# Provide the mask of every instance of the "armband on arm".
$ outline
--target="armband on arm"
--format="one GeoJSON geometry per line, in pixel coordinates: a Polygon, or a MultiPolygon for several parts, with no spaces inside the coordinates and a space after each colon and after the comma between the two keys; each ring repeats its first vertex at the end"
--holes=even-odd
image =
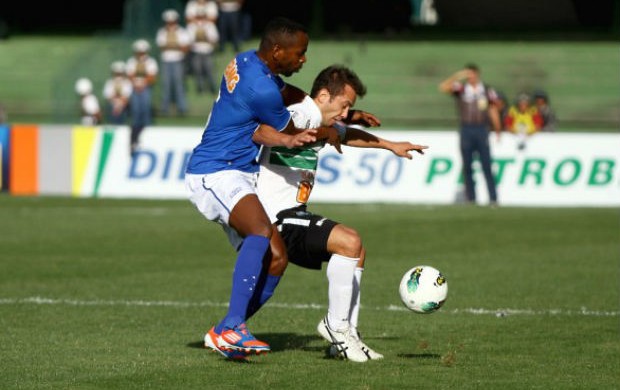
{"type": "Polygon", "coordinates": [[[335,122],[333,125],[333,127],[337,129],[339,137],[341,142],[344,142],[346,136],[347,130],[347,128],[345,124],[341,122],[335,122]]]}

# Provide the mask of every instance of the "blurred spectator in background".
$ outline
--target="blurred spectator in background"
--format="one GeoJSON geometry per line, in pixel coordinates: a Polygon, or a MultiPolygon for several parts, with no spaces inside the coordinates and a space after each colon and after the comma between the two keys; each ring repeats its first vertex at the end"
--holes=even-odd
{"type": "Polygon", "coordinates": [[[186,4],[185,11],[185,19],[188,27],[190,23],[194,22],[198,13],[201,13],[205,15],[206,19],[216,24],[218,17],[219,12],[218,10],[218,6],[215,0],[191,0],[186,4]]]}
{"type": "Polygon", "coordinates": [[[125,63],[122,61],[116,61],[111,64],[111,77],[106,80],[103,89],[103,96],[106,101],[106,118],[109,123],[119,125],[125,124],[127,119],[129,107],[129,103],[133,89],[132,84],[126,74],[125,63]]]}
{"type": "Polygon", "coordinates": [[[218,28],[220,35],[220,52],[223,52],[227,43],[231,43],[236,54],[240,52],[242,36],[241,23],[243,0],[217,0],[219,8],[218,28]]]}
{"type": "MultiPolygon", "coordinates": [[[[184,13],[187,29],[196,20],[196,16],[198,13],[202,13],[206,15],[207,20],[215,24],[217,23],[218,15],[219,15],[218,6],[215,0],[189,0],[186,5],[184,13]]],[[[193,54],[192,49],[186,53],[185,60],[185,77],[193,75],[192,60],[193,54]]]]}
{"type": "Polygon", "coordinates": [[[175,104],[176,113],[180,115],[185,115],[188,109],[187,105],[184,81],[185,71],[185,55],[189,50],[190,38],[185,28],[179,25],[179,15],[177,11],[173,9],[168,9],[163,12],[162,17],[165,25],[159,29],[156,35],[156,42],[160,50],[161,60],[161,78],[162,82],[161,89],[162,99],[160,109],[161,115],[168,115],[171,103],[175,104]]]}
{"type": "Polygon", "coordinates": [[[518,149],[521,150],[525,149],[527,137],[535,133],[540,130],[543,124],[543,120],[536,107],[531,105],[531,99],[529,95],[525,93],[520,93],[517,97],[515,104],[511,106],[504,121],[504,125],[507,130],[517,135],[518,139],[518,149]]]}
{"type": "Polygon", "coordinates": [[[198,10],[192,22],[187,26],[187,30],[190,37],[191,45],[191,59],[192,73],[195,81],[198,94],[202,94],[208,89],[210,93],[216,95],[218,88],[214,76],[214,52],[219,40],[219,34],[215,23],[209,19],[204,11],[198,10]]]}
{"type": "Polygon", "coordinates": [[[473,165],[475,154],[479,158],[487,186],[491,206],[497,206],[497,197],[496,184],[492,170],[492,162],[489,143],[489,124],[491,124],[498,138],[500,137],[501,125],[498,111],[496,106],[498,97],[496,91],[481,81],[479,67],[474,64],[467,64],[465,68],[456,72],[440,83],[439,91],[452,95],[455,99],[460,120],[460,148],[463,166],[463,175],[465,187],[465,200],[469,203],[476,203],[475,185],[473,174],[473,165]]]}
{"type": "Polygon", "coordinates": [[[80,102],[81,124],[87,126],[93,126],[99,124],[102,118],[102,115],[99,102],[97,98],[93,93],[93,85],[90,79],[86,78],[80,78],[76,81],[75,90],[80,98],[80,102]]]}
{"type": "Polygon", "coordinates": [[[497,96],[496,105],[499,116],[499,120],[501,128],[501,130],[505,130],[504,123],[505,123],[505,119],[508,114],[509,106],[508,100],[504,92],[497,90],[496,92],[497,96]]]}
{"type": "Polygon", "coordinates": [[[557,123],[557,118],[555,112],[550,105],[549,98],[547,92],[539,89],[534,91],[534,102],[542,118],[543,124],[540,130],[544,132],[555,132],[557,123]]]}
{"type": "Polygon", "coordinates": [[[126,63],[126,73],[132,83],[133,91],[130,100],[131,132],[130,145],[130,153],[133,155],[138,147],[140,134],[145,126],[152,125],[152,87],[157,79],[159,68],[156,60],[149,55],[150,47],[149,42],[143,39],[138,39],[133,44],[133,50],[134,54],[126,63]]]}
{"type": "Polygon", "coordinates": [[[434,4],[434,0],[411,0],[412,15],[410,19],[412,24],[417,25],[433,25],[437,24],[438,20],[438,15],[434,4]]]}
{"type": "Polygon", "coordinates": [[[243,42],[251,39],[252,35],[252,12],[249,5],[251,3],[247,0],[244,0],[241,8],[240,23],[240,36],[241,42],[243,42]]]}

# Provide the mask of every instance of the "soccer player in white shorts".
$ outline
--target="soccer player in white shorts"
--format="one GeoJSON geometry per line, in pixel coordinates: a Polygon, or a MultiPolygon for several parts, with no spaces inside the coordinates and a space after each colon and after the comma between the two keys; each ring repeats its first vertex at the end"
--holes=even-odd
{"type": "Polygon", "coordinates": [[[298,71],[303,65],[308,44],[308,35],[304,26],[285,18],[274,18],[266,27],[258,50],[250,50],[237,54],[227,66],[220,84],[219,94],[213,105],[200,142],[193,150],[186,167],[186,181],[190,199],[201,213],[211,220],[219,223],[227,229],[234,229],[244,240],[239,247],[233,275],[231,296],[226,316],[205,334],[205,345],[230,359],[244,359],[250,353],[260,354],[271,350],[268,344],[255,338],[246,326],[246,314],[248,305],[263,267],[263,258],[269,249],[271,237],[280,235],[273,228],[254,190],[253,177],[259,170],[257,159],[260,145],[294,147],[315,141],[316,130],[301,130],[295,127],[284,104],[300,100],[304,92],[285,83],[279,75],[289,76],[298,71]]]}

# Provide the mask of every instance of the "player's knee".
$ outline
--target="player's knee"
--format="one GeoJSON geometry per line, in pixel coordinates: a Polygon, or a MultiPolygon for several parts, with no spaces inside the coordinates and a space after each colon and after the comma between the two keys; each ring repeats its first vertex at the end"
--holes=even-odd
{"type": "Polygon", "coordinates": [[[270,242],[270,261],[268,269],[270,274],[276,276],[282,276],[288,264],[288,258],[287,249],[284,242],[274,226],[272,229],[272,238],[270,242]]]}
{"type": "Polygon", "coordinates": [[[341,244],[342,255],[353,258],[357,258],[361,257],[363,247],[362,246],[362,240],[358,233],[353,229],[347,228],[342,230],[341,236],[341,240],[339,240],[341,244]]]}
{"type": "Polygon", "coordinates": [[[356,231],[355,234],[349,236],[349,250],[350,250],[355,254],[351,257],[353,257],[357,258],[361,256],[362,248],[362,241],[360,236],[359,236],[356,231]]]}
{"type": "Polygon", "coordinates": [[[246,235],[255,235],[265,237],[268,239],[271,239],[273,232],[272,226],[268,219],[263,220],[255,219],[257,220],[248,221],[244,228],[246,235]]]}
{"type": "Polygon", "coordinates": [[[254,234],[258,235],[271,239],[273,233],[271,224],[266,223],[268,224],[263,224],[259,225],[254,229],[255,233],[254,234]]]}
{"type": "Polygon", "coordinates": [[[273,253],[272,255],[271,262],[269,266],[269,274],[276,276],[282,276],[288,265],[288,260],[287,256],[280,253],[273,253]]]}

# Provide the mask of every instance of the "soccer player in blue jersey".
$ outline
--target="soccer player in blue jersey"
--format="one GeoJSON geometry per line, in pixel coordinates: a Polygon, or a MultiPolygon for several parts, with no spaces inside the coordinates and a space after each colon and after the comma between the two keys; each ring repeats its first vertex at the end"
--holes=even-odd
{"type": "MultiPolygon", "coordinates": [[[[273,235],[274,249],[286,253],[283,241],[273,227],[255,192],[255,181],[259,166],[257,161],[260,145],[296,147],[316,141],[317,129],[297,129],[286,106],[304,99],[305,92],[284,82],[279,75],[289,76],[300,70],[306,60],[305,56],[309,39],[305,27],[286,18],[274,18],[266,27],[258,49],[239,53],[227,66],[221,82],[219,94],[214,103],[200,142],[194,149],[187,165],[185,180],[190,200],[206,218],[222,225],[229,238],[237,235],[243,237],[233,272],[232,288],[227,315],[205,335],[205,345],[232,359],[244,359],[250,353],[261,354],[271,349],[268,344],[255,338],[248,329],[245,322],[249,302],[255,290],[273,235]]],[[[335,128],[320,128],[321,136],[328,136],[328,142],[340,150],[338,134],[335,128]]],[[[266,282],[273,284],[266,289],[272,292],[280,278],[273,278],[266,282]]]]}

